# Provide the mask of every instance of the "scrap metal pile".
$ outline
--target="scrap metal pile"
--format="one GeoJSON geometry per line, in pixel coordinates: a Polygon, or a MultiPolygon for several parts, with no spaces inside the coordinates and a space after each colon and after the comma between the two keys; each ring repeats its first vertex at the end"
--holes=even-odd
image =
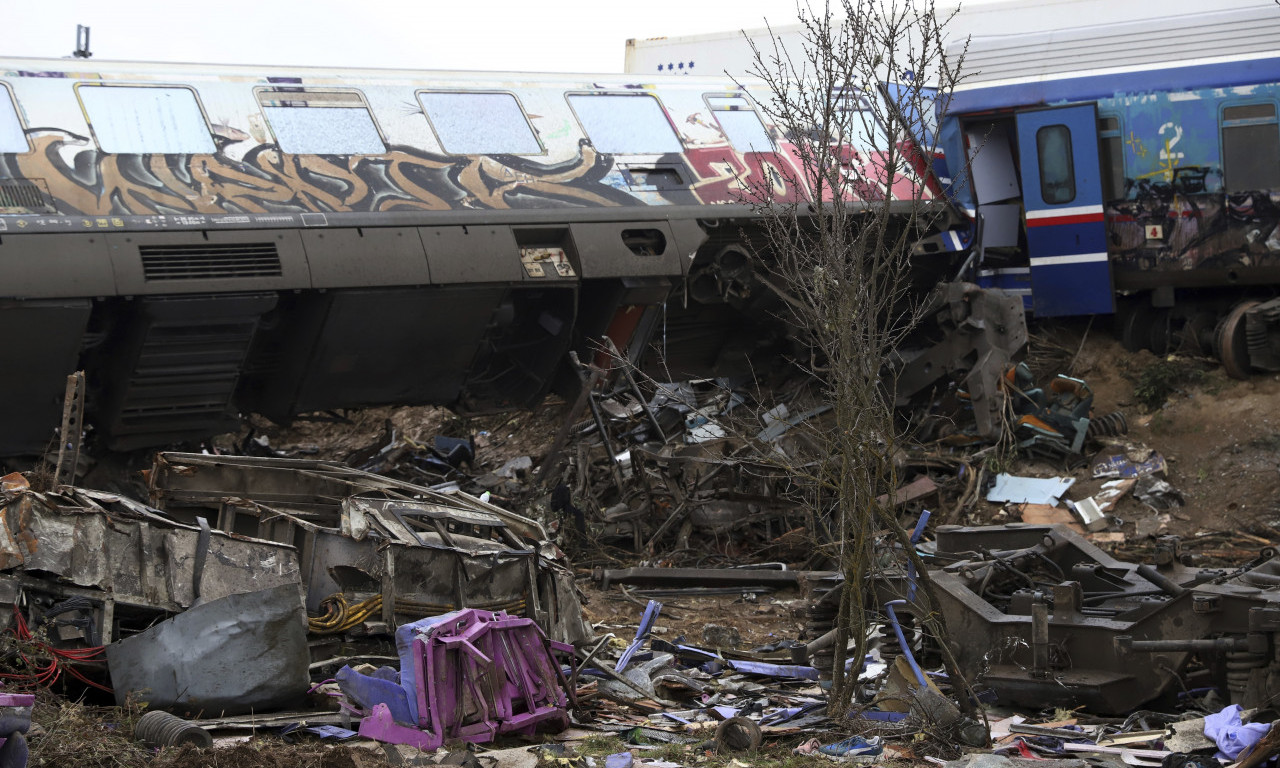
{"type": "MultiPolygon", "coordinates": [[[[1208,567],[1151,522],[1179,502],[1162,455],[1124,437],[1124,415],[1097,416],[1087,381],[1058,375],[1039,388],[1028,370],[989,350],[1002,365],[993,390],[975,401],[973,376],[916,399],[904,417],[919,425],[948,424],[894,455],[903,485],[880,496],[910,536],[874,531],[880,560],[867,572],[865,658],[849,659],[845,670],[856,678],[853,717],[829,716],[838,608],[845,590],[825,509],[808,495],[805,480],[833,416],[813,379],[782,378],[767,390],[730,380],[646,383],[613,352],[579,367],[585,386],[543,454],[477,462],[476,438],[413,439],[389,430],[359,457],[362,467],[302,458],[160,452],[146,473],[147,501],[65,485],[38,492],[21,475],[6,476],[0,495],[0,616],[9,629],[0,677],[14,689],[82,685],[187,717],[148,730],[158,745],[234,729],[304,728],[319,736],[370,739],[417,753],[571,728],[614,735],[624,744],[667,742],[728,755],[778,742],[839,758],[959,757],[962,747],[1061,757],[1079,752],[1152,760],[1221,744],[1202,721],[1197,740],[1177,740],[1178,725],[1206,716],[1232,733],[1260,731],[1280,697],[1280,561],[1273,537],[1233,534],[1264,546],[1244,562],[1208,567]],[[701,616],[701,607],[721,597],[784,615],[766,642],[746,642],[747,624],[701,616]],[[591,575],[601,603],[617,598],[645,609],[634,635],[584,609],[576,580],[591,575]],[[1119,513],[1139,506],[1148,513],[1127,543],[1119,513]],[[574,573],[556,542],[570,546],[594,566],[574,573]],[[1128,562],[1105,549],[1138,542],[1145,562],[1128,562]],[[678,611],[695,617],[678,632],[658,623],[678,611]],[[935,614],[950,628],[941,646],[926,626],[935,614]],[[986,461],[996,450],[1031,458],[1019,464],[986,461]],[[918,574],[903,556],[913,549],[924,567],[918,574]]],[[[28,727],[20,711],[12,723],[14,740],[28,727]]]]}
{"type": "Polygon", "coordinates": [[[34,649],[45,661],[30,671],[7,674],[10,685],[51,685],[64,675],[114,694],[121,704],[133,692],[151,706],[207,716],[269,710],[303,704],[314,675],[334,671],[353,658],[376,657],[394,646],[393,632],[401,623],[468,607],[527,616],[557,640],[581,643],[588,635],[570,572],[538,523],[460,492],[443,493],[326,462],[159,453],[150,472],[150,505],[119,495],[66,486],[38,493],[19,475],[8,476],[0,501],[0,620],[11,629],[20,647],[34,649]]]}

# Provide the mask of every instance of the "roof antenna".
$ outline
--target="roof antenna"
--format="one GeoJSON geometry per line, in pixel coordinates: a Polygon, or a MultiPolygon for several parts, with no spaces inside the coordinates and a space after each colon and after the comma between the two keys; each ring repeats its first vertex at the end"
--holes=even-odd
{"type": "Polygon", "coordinates": [[[76,48],[73,53],[73,56],[79,58],[89,58],[93,55],[90,50],[90,27],[77,24],[76,41],[76,48]]]}

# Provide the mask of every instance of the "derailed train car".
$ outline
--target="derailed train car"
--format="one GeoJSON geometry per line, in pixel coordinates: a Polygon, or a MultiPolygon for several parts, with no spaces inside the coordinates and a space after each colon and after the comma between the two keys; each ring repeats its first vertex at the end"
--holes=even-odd
{"type": "Polygon", "coordinates": [[[976,280],[1022,293],[1027,309],[1044,318],[1116,313],[1117,330],[1130,349],[1149,348],[1161,354],[1185,341],[1219,357],[1230,374],[1244,379],[1252,369],[1280,370],[1275,324],[1280,308],[1274,301],[1280,276],[1280,51],[1276,45],[1280,15],[1269,5],[1040,33],[974,38],[967,44],[964,67],[967,76],[948,103],[940,134],[955,198],[982,227],[976,280]]]}
{"type": "Polygon", "coordinates": [[[763,116],[747,89],[726,78],[672,78],[639,84],[625,76],[429,73],[11,59],[0,63],[0,325],[8,364],[0,377],[0,456],[44,450],[58,424],[67,374],[83,367],[88,384],[86,420],[112,449],[127,449],[207,436],[233,426],[236,412],[258,412],[282,421],[304,412],[392,403],[454,404],[474,409],[533,405],[550,390],[571,348],[586,354],[603,334],[634,355],[659,326],[664,332],[667,371],[711,373],[767,341],[742,314],[744,295],[753,212],[742,191],[763,182],[778,200],[806,200],[791,146],[763,116]]]}

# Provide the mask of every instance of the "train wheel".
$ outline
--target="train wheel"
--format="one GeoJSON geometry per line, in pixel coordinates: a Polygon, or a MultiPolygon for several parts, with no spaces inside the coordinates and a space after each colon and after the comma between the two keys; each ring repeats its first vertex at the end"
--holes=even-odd
{"type": "Polygon", "coordinates": [[[1251,372],[1246,331],[1245,315],[1249,309],[1259,304],[1257,300],[1246,300],[1237,304],[1217,326],[1215,337],[1215,346],[1217,355],[1226,373],[1233,378],[1241,380],[1249,379],[1251,372]]]}
{"type": "Polygon", "coordinates": [[[1159,357],[1168,354],[1172,344],[1172,311],[1168,309],[1157,309],[1150,315],[1149,349],[1159,357]]]}
{"type": "Polygon", "coordinates": [[[1152,331],[1154,309],[1147,304],[1134,304],[1123,315],[1121,321],[1120,335],[1122,344],[1129,352],[1136,352],[1149,347],[1152,331]]]}
{"type": "Polygon", "coordinates": [[[1214,354],[1215,335],[1217,320],[1217,314],[1207,309],[1199,309],[1192,312],[1183,325],[1179,337],[1179,349],[1201,355],[1209,356],[1214,354]]]}

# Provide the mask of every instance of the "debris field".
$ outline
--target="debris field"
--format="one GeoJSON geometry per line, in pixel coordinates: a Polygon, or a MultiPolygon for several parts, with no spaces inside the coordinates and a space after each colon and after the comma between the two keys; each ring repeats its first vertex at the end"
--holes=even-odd
{"type": "Polygon", "coordinates": [[[998,434],[979,424],[963,390],[938,391],[902,410],[914,439],[893,457],[901,482],[877,501],[894,508],[924,573],[889,531],[871,531],[885,560],[867,576],[860,636],[837,648],[846,577],[829,511],[802,483],[831,421],[820,385],[792,373],[760,386],[732,380],[652,382],[623,365],[583,364],[584,395],[535,410],[461,418],[441,409],[405,408],[322,415],[286,427],[251,418],[240,432],[132,463],[83,461],[67,483],[39,467],[4,475],[0,506],[0,683],[0,765],[450,765],[600,768],[793,765],[902,760],[967,768],[1011,768],[1033,758],[1057,765],[1261,766],[1280,753],[1280,532],[1280,412],[1276,378],[1233,381],[1199,358],[1128,353],[1095,329],[1069,326],[1033,339],[1026,360],[1005,373],[998,434]],[[852,680],[847,707],[835,706],[832,691],[852,680]],[[927,630],[931,616],[946,621],[943,639],[927,630]]]}

